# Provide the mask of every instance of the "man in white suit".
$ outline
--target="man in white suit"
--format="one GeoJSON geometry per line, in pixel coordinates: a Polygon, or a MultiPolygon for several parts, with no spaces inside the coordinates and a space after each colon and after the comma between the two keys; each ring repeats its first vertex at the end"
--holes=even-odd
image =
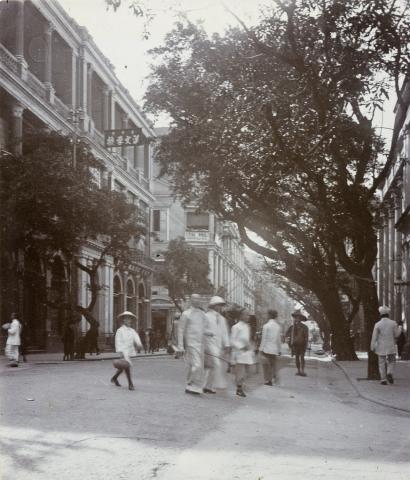
{"type": "Polygon", "coordinates": [[[191,295],[191,307],[183,312],[178,323],[178,355],[184,355],[185,360],[188,368],[185,392],[189,394],[199,394],[203,393],[204,372],[204,340],[205,326],[207,319],[205,313],[201,307],[201,297],[197,294],[191,295]]]}
{"type": "Polygon", "coordinates": [[[278,383],[278,362],[277,358],[281,353],[281,327],[277,320],[278,314],[276,310],[268,310],[268,320],[263,327],[261,341],[259,349],[262,356],[262,363],[264,375],[265,385],[272,386],[273,382],[278,383]]]}
{"type": "Polygon", "coordinates": [[[393,384],[394,382],[393,374],[396,355],[396,340],[400,334],[401,328],[397,323],[389,318],[390,314],[390,308],[382,305],[379,309],[381,319],[375,324],[371,342],[371,350],[375,352],[378,356],[381,381],[381,385],[393,384]]]}

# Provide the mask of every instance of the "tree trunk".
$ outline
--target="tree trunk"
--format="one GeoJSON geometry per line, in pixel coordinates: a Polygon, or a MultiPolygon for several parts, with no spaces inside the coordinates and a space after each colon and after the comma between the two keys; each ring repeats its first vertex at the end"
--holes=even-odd
{"type": "Polygon", "coordinates": [[[332,336],[332,350],[335,355],[337,360],[344,361],[358,360],[355,351],[353,341],[350,335],[350,325],[347,321],[345,316],[338,291],[333,288],[328,288],[325,292],[321,293],[318,297],[322,305],[325,315],[329,322],[332,336]]]}
{"type": "Polygon", "coordinates": [[[357,279],[362,301],[364,315],[366,346],[368,353],[368,365],[367,378],[370,380],[376,380],[380,379],[378,367],[378,360],[377,355],[370,350],[371,339],[375,323],[379,320],[378,305],[379,307],[376,286],[372,275],[370,272],[366,277],[357,279]]]}

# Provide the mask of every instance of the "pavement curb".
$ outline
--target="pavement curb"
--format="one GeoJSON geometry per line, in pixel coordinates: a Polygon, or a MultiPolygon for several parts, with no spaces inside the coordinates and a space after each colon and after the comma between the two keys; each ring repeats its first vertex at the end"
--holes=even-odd
{"type": "Polygon", "coordinates": [[[362,393],[343,366],[339,364],[336,360],[332,358],[331,360],[343,373],[355,391],[358,396],[363,399],[372,403],[398,411],[408,413],[410,413],[410,409],[403,408],[392,405],[388,403],[377,400],[373,398],[362,393]]]}

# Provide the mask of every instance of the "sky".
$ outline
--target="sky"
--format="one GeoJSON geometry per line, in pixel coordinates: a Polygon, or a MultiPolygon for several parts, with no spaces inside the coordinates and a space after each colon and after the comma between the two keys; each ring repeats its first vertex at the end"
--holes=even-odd
{"type": "MultiPolygon", "coordinates": [[[[111,7],[108,11],[105,0],[58,0],[64,9],[81,25],[86,27],[103,54],[112,62],[115,67],[118,78],[130,92],[140,105],[148,82],[147,77],[150,71],[151,58],[148,53],[150,49],[161,44],[167,31],[169,31],[176,20],[176,10],[182,10],[190,19],[202,21],[208,33],[217,32],[221,33],[230,25],[237,25],[235,18],[224,8],[224,4],[248,24],[256,23],[261,7],[270,3],[266,0],[145,0],[145,4],[150,6],[155,14],[155,19],[149,27],[150,35],[149,40],[143,39],[144,27],[144,22],[131,13],[129,6],[132,0],[122,0],[122,5],[115,13],[111,7]]],[[[394,94],[393,98],[385,103],[385,113],[377,113],[374,124],[381,127],[380,132],[388,141],[393,120],[394,94]]],[[[165,118],[160,118],[158,126],[166,126],[165,118]]]]}
{"type": "MultiPolygon", "coordinates": [[[[99,48],[115,66],[117,76],[138,102],[142,99],[147,83],[146,78],[150,71],[149,67],[151,60],[147,50],[161,44],[165,33],[170,30],[176,19],[175,9],[180,8],[190,19],[203,21],[208,32],[222,32],[231,24],[237,25],[236,20],[224,9],[222,1],[200,0],[150,0],[146,2],[155,9],[155,19],[150,26],[150,36],[148,40],[143,39],[144,22],[132,14],[129,8],[130,0],[122,0],[122,5],[115,13],[111,7],[107,12],[105,0],[58,0],[64,9],[81,25],[86,27],[99,48]]],[[[259,0],[225,0],[225,4],[250,23],[257,19],[260,6],[263,2],[259,0]]]]}

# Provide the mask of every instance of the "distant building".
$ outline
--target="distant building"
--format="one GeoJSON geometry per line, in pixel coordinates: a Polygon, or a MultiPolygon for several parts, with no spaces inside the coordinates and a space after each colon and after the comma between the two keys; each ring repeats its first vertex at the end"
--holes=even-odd
{"type": "MultiPolygon", "coordinates": [[[[97,47],[85,28],[78,25],[64,10],[56,0],[20,1],[0,2],[0,149],[22,153],[26,128],[33,126],[44,126],[68,134],[76,133],[89,144],[100,165],[96,177],[99,183],[125,193],[130,201],[145,211],[148,220],[154,199],[150,187],[152,172],[151,149],[149,143],[135,147],[118,147],[108,151],[104,146],[104,129],[140,128],[145,139],[155,138],[155,132],[129,93],[116,77],[113,66],[97,47]]],[[[17,297],[3,292],[1,300],[1,319],[3,323],[16,308],[28,323],[29,337],[32,346],[41,349],[60,349],[62,329],[67,312],[46,308],[40,296],[34,293],[29,285],[41,283],[43,290],[57,299],[64,299],[68,283],[77,284],[80,303],[86,305],[90,294],[86,275],[80,274],[77,279],[72,279],[65,259],[57,255],[52,266],[44,264],[41,258],[23,258],[26,266],[25,273],[16,289],[17,297]]],[[[98,274],[102,288],[93,313],[99,321],[101,337],[110,344],[116,326],[114,318],[125,309],[133,311],[138,316],[138,327],[150,327],[151,317],[150,303],[152,270],[149,235],[135,246],[135,261],[125,270],[117,270],[109,258],[98,274]]],[[[80,254],[82,262],[89,263],[100,254],[101,246],[97,241],[89,240],[83,247],[80,254]]],[[[87,330],[87,325],[84,319],[81,330],[87,330]]]]}
{"type": "MultiPolygon", "coordinates": [[[[178,237],[182,237],[191,245],[200,250],[205,251],[208,258],[210,270],[209,279],[214,288],[214,292],[224,297],[226,301],[248,307],[253,312],[254,306],[252,273],[245,261],[245,251],[240,239],[238,229],[233,223],[224,221],[214,214],[209,212],[199,212],[194,205],[184,206],[175,195],[167,178],[163,177],[159,178],[159,165],[154,162],[154,177],[152,183],[152,192],[155,197],[155,202],[152,212],[151,230],[153,234],[152,239],[152,258],[159,263],[163,261],[161,254],[166,250],[169,241],[178,237]]],[[[153,327],[162,330],[170,330],[175,311],[175,307],[168,298],[167,291],[163,286],[154,284],[153,288],[152,303],[152,317],[153,327]]],[[[158,138],[166,133],[166,129],[156,129],[158,138]]]]}

